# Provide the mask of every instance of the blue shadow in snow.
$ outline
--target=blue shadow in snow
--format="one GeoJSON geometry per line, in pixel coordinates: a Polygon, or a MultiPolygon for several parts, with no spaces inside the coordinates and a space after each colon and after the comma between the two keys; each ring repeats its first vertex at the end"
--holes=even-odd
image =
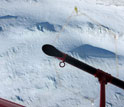
{"type": "Polygon", "coordinates": [[[24,102],[24,101],[20,96],[16,96],[16,98],[20,101],[24,102]]]}
{"type": "Polygon", "coordinates": [[[2,27],[0,27],[0,31],[3,31],[2,27]]]}
{"type": "MultiPolygon", "coordinates": [[[[48,23],[50,22],[40,22],[42,23],[37,23],[36,25],[37,29],[43,32],[44,32],[44,28],[45,29],[49,31],[56,32],[55,25],[48,23]]],[[[56,25],[58,27],[61,29],[61,26],[60,25],[56,25]]]]}
{"type": "Polygon", "coordinates": [[[93,29],[94,28],[94,24],[90,23],[91,22],[87,22],[88,26],[93,29]]]}
{"type": "Polygon", "coordinates": [[[4,16],[0,16],[0,19],[9,19],[13,18],[17,19],[18,17],[18,16],[6,15],[4,16]]]}
{"type": "Polygon", "coordinates": [[[101,48],[96,47],[86,44],[81,46],[80,46],[70,51],[71,53],[75,53],[79,55],[80,57],[85,58],[92,56],[90,57],[96,57],[109,58],[114,58],[115,57],[115,53],[112,52],[101,48]]]}

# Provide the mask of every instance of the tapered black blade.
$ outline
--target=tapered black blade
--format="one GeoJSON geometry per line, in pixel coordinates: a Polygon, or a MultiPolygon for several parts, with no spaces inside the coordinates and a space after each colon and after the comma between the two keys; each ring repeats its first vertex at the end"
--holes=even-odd
{"type": "Polygon", "coordinates": [[[48,44],[45,44],[42,48],[43,52],[48,55],[50,56],[59,57],[63,57],[63,53],[58,50],[53,46],[48,44]]]}

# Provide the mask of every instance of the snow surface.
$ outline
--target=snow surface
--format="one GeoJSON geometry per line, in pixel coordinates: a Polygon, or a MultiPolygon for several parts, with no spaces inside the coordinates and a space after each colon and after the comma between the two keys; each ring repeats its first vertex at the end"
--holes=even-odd
{"type": "MultiPolygon", "coordinates": [[[[51,44],[55,46],[62,51],[67,53],[78,59],[91,65],[95,67],[106,71],[116,77],[119,73],[119,79],[124,80],[124,22],[124,13],[123,0],[120,0],[112,2],[112,0],[107,0],[107,2],[100,0],[32,0],[0,0],[0,68],[0,97],[4,98],[29,107],[99,107],[99,93],[100,89],[98,80],[92,76],[68,64],[66,64],[65,68],[60,68],[58,60],[51,57],[47,56],[42,52],[41,47],[45,44],[51,44]],[[79,16],[74,9],[76,5],[79,12],[79,16]],[[115,58],[118,57],[118,60],[115,58]]],[[[112,85],[108,84],[106,87],[106,107],[123,107],[124,103],[124,90],[121,89],[112,85]]]]}

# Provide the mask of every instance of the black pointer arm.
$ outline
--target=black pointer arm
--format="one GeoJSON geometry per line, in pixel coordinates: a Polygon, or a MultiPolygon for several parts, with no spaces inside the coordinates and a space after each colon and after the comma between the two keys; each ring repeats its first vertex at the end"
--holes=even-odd
{"type": "Polygon", "coordinates": [[[124,81],[118,79],[114,77],[109,74],[95,68],[76,59],[60,51],[51,45],[47,44],[43,46],[42,49],[44,53],[50,56],[52,56],[62,60],[78,68],[91,74],[99,78],[99,77],[102,78],[99,76],[105,76],[103,77],[107,78],[107,82],[113,83],[112,84],[117,86],[123,89],[124,89],[124,81]]]}
{"type": "Polygon", "coordinates": [[[60,57],[63,57],[63,53],[58,50],[54,47],[51,45],[47,44],[43,46],[42,49],[44,53],[50,56],[58,57],[62,58],[60,57]]]}
{"type": "Polygon", "coordinates": [[[97,69],[90,66],[74,58],[73,58],[70,56],[62,52],[57,49],[51,45],[47,44],[43,46],[42,49],[44,53],[50,56],[51,56],[55,57],[59,59],[63,59],[64,58],[65,63],[66,62],[74,66],[76,66],[76,67],[88,72],[89,73],[94,75],[95,73],[96,75],[97,69]],[[66,56],[66,58],[63,57],[65,57],[65,54],[66,56]]]}

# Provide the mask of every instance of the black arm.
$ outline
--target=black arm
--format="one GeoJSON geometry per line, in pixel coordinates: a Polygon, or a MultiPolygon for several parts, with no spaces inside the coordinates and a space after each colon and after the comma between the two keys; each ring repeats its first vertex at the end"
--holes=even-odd
{"type": "Polygon", "coordinates": [[[51,45],[47,44],[43,46],[42,49],[44,53],[50,56],[52,56],[64,61],[80,69],[89,73],[99,78],[100,75],[101,77],[101,75],[105,77],[107,81],[108,82],[109,82],[114,85],[116,85],[116,86],[121,88],[124,89],[124,81],[121,80],[114,77],[109,74],[95,68],[76,59],[60,51],[51,45]],[[101,74],[99,75],[97,76],[97,74],[101,74]]]}

